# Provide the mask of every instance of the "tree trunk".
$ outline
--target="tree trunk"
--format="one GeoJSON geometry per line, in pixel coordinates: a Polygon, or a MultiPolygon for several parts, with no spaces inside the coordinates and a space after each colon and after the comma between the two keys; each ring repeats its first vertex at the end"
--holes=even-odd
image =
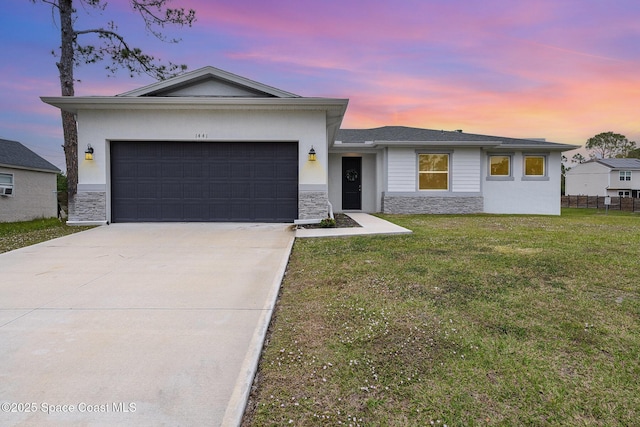
{"type": "MultiPolygon", "coordinates": [[[[61,34],[61,50],[60,61],[56,64],[58,68],[60,79],[62,96],[74,96],[74,44],[76,36],[73,26],[73,9],[72,0],[59,0],[58,4],[59,6],[61,34]]],[[[64,140],[64,148],[67,172],[68,188],[68,193],[70,198],[77,193],[78,173],[78,141],[76,121],[73,113],[62,111],[62,121],[64,140]]]]}

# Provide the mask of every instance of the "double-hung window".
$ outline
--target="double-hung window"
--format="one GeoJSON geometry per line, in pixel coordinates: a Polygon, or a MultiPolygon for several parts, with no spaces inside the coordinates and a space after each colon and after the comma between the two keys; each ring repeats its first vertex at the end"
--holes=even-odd
{"type": "Polygon", "coordinates": [[[430,190],[449,191],[449,154],[443,153],[426,153],[418,155],[419,171],[419,190],[430,190]]]}
{"type": "Polygon", "coordinates": [[[619,180],[622,181],[631,181],[631,171],[620,171],[619,174],[619,180]]]}

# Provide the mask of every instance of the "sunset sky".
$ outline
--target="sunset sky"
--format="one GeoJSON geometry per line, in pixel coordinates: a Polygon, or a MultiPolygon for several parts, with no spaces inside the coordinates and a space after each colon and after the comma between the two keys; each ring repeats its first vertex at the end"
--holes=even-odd
{"type": "MultiPolygon", "coordinates": [[[[173,0],[170,5],[196,9],[197,21],[192,28],[164,30],[168,36],[183,38],[179,44],[162,43],[146,33],[140,18],[131,11],[128,0],[111,0],[102,15],[75,0],[79,13],[76,29],[95,28],[112,19],[118,23],[120,31],[135,45],[162,59],[187,65],[192,70],[209,65],[303,96],[350,98],[343,128],[365,128],[389,125],[400,125],[522,138],[546,138],[550,141],[582,145],[591,135],[612,130],[640,143],[640,0],[399,0],[395,1],[361,0],[173,0]]],[[[0,107],[0,138],[19,141],[64,170],[59,110],[41,102],[39,97],[60,95],[57,71],[51,51],[59,47],[58,23],[49,5],[22,0],[2,0],[0,7],[0,65],[2,73],[0,107]]],[[[108,78],[103,65],[85,65],[76,70],[76,95],[116,95],[154,82],[146,75],[130,78],[125,71],[108,78]]]]}

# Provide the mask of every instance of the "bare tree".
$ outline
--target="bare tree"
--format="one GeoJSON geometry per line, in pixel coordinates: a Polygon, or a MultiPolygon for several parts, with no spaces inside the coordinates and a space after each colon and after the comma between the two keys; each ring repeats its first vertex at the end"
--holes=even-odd
{"type": "MultiPolygon", "coordinates": [[[[162,64],[153,56],[145,54],[140,48],[130,46],[113,21],[106,23],[104,27],[80,29],[76,28],[78,19],[77,11],[74,7],[74,0],[30,0],[34,3],[41,3],[51,6],[54,13],[58,18],[61,37],[59,52],[53,52],[58,59],[56,63],[59,73],[62,96],[74,96],[75,90],[74,68],[80,65],[96,63],[106,60],[110,61],[105,68],[110,75],[122,68],[127,70],[131,75],[143,73],[162,80],[185,71],[187,65],[162,64]],[[80,44],[80,37],[91,34],[96,35],[98,42],[94,44],[80,44]]],[[[160,40],[170,42],[178,42],[178,39],[167,39],[162,32],[166,25],[191,26],[195,20],[195,10],[189,9],[168,7],[169,0],[129,0],[132,10],[140,15],[147,30],[160,40]]],[[[69,195],[73,196],[77,192],[78,172],[78,142],[76,121],[72,113],[62,111],[62,122],[69,195]]],[[[80,4],[86,9],[93,8],[97,13],[105,10],[108,4],[107,0],[76,0],[75,4],[80,4]]]]}

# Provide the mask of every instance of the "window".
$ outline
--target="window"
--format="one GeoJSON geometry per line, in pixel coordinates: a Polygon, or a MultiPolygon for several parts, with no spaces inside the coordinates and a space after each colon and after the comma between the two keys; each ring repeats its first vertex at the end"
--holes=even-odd
{"type": "Polygon", "coordinates": [[[619,180],[622,181],[631,181],[631,171],[620,171],[619,174],[619,180]]]}
{"type": "Polygon", "coordinates": [[[530,177],[541,177],[545,176],[546,172],[545,168],[546,158],[545,156],[533,155],[527,155],[524,159],[524,175],[530,177]]]}
{"type": "Polygon", "coordinates": [[[0,173],[0,196],[13,196],[13,187],[14,183],[12,174],[8,174],[0,173]]]}
{"type": "Polygon", "coordinates": [[[628,191],[619,191],[618,193],[619,197],[630,197],[630,192],[628,191]]]}
{"type": "Polygon", "coordinates": [[[511,175],[511,157],[507,155],[490,155],[490,176],[507,177],[511,175]]]}
{"type": "Polygon", "coordinates": [[[449,188],[449,154],[419,154],[419,190],[440,190],[447,191],[449,188]]]}

